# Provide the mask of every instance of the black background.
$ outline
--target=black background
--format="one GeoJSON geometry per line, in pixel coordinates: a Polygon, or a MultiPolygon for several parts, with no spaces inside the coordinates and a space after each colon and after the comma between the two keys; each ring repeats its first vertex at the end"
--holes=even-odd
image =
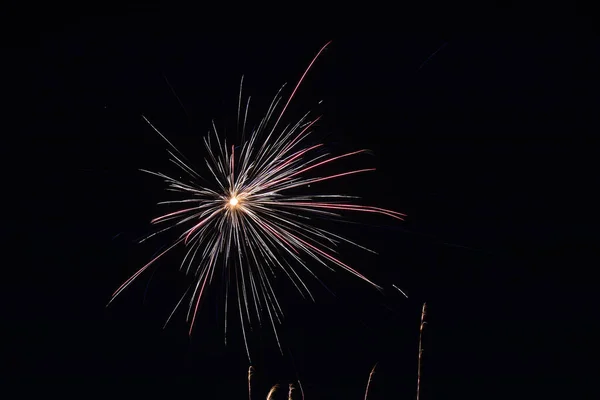
{"type": "Polygon", "coordinates": [[[191,341],[182,313],[164,331],[161,327],[186,280],[176,271],[181,250],[147,273],[106,309],[111,293],[165,244],[161,239],[138,246],[134,240],[148,231],[149,221],[161,211],[155,204],[165,198],[161,181],[138,172],[138,168],[172,172],[163,142],[140,117],[145,115],[190,158],[202,160],[201,140],[214,117],[218,126],[233,128],[240,75],[245,74],[244,92],[252,96],[251,118],[256,122],[283,81],[288,93],[319,48],[330,39],[334,41],[311,70],[286,116],[290,123],[312,108],[324,115],[317,133],[335,153],[368,147],[375,156],[362,156],[344,165],[378,168],[369,175],[342,180],[326,188],[362,196],[367,203],[408,213],[407,222],[356,216],[359,225],[337,225],[338,231],[378,251],[378,256],[344,248],[343,258],[386,288],[385,297],[346,273],[320,271],[336,298],[312,282],[317,302],[304,301],[284,283],[278,283],[286,318],[279,331],[286,354],[281,356],[268,326],[254,332],[250,342],[255,370],[254,397],[263,399],[271,385],[302,380],[306,399],[362,398],[370,369],[379,361],[369,399],[410,398],[415,393],[419,320],[422,302],[428,302],[421,398],[506,398],[572,391],[570,378],[583,374],[571,355],[585,353],[581,339],[591,323],[585,316],[592,284],[577,271],[593,268],[583,253],[593,242],[585,206],[592,204],[594,147],[598,49],[597,39],[579,35],[471,34],[422,34],[286,35],[210,32],[192,24],[159,23],[161,18],[85,18],[31,32],[17,52],[22,74],[16,102],[24,105],[20,126],[27,126],[25,156],[11,168],[26,171],[18,186],[25,195],[17,236],[25,246],[25,285],[14,285],[8,294],[17,311],[8,315],[7,325],[20,328],[10,342],[9,371],[24,386],[52,391],[147,397],[178,396],[245,398],[247,362],[237,320],[233,317],[229,344],[224,348],[220,290],[216,287],[203,307],[191,341]],[[394,283],[409,294],[408,300],[390,286],[394,283]]]}

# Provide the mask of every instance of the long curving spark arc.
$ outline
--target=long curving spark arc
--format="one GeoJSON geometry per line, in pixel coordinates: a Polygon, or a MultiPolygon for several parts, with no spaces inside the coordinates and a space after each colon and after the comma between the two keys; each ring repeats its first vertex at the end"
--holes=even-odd
{"type": "Polygon", "coordinates": [[[314,297],[300,274],[301,270],[320,280],[307,261],[312,260],[330,269],[335,265],[379,289],[378,285],[338,258],[335,248],[342,241],[364,248],[356,243],[312,224],[314,217],[343,218],[342,212],[358,212],[379,214],[402,220],[405,214],[381,208],[356,204],[351,201],[356,197],[337,194],[289,194],[293,188],[306,188],[310,185],[374,170],[367,168],[314,177],[319,167],[367,152],[360,150],[335,156],[323,152],[323,144],[304,145],[320,117],[311,119],[308,112],[297,122],[282,129],[277,128],[287,108],[312,65],[330,43],[326,43],[315,56],[303,74],[282,108],[281,88],[272,101],[265,115],[245,141],[249,99],[242,114],[242,88],[241,83],[238,105],[238,130],[241,124],[242,146],[229,146],[220,137],[213,122],[211,132],[203,139],[208,154],[205,161],[209,176],[203,177],[192,167],[183,155],[147,118],[143,118],[168,144],[171,161],[187,174],[189,181],[175,179],[162,173],[142,170],[165,180],[169,190],[185,194],[183,199],[158,203],[181,208],[153,219],[151,223],[167,225],[159,233],[175,228],[181,230],[179,238],[166,249],[137,271],[115,291],[109,303],[155,262],[175,247],[183,245],[187,250],[179,269],[195,275],[194,282],[178,302],[169,317],[168,322],[191,290],[187,314],[191,335],[200,303],[217,272],[225,279],[225,333],[226,337],[230,287],[237,293],[238,311],[247,354],[250,359],[246,330],[252,327],[252,313],[261,325],[265,313],[281,350],[276,324],[282,322],[283,312],[271,282],[276,270],[283,271],[303,297],[314,297]],[[276,109],[282,109],[275,119],[276,109]]]}

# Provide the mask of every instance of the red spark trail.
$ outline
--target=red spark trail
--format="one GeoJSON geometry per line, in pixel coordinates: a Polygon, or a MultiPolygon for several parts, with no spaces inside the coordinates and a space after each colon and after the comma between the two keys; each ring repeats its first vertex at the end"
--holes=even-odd
{"type": "Polygon", "coordinates": [[[294,89],[278,118],[273,126],[272,131],[274,131],[279,122],[286,110],[288,106],[305,77],[319,56],[332,41],[329,41],[321,48],[317,54],[313,59],[299,80],[294,89]]]}

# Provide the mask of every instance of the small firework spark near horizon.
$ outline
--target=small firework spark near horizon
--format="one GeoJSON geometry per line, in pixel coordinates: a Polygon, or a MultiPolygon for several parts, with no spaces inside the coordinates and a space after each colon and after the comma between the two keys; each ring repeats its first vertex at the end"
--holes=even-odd
{"type": "Polygon", "coordinates": [[[247,354],[250,359],[246,330],[251,326],[251,309],[261,324],[261,314],[264,309],[281,351],[281,346],[275,323],[281,323],[283,312],[271,282],[275,270],[281,270],[291,281],[303,297],[314,298],[297,269],[303,269],[318,280],[307,261],[311,259],[330,269],[333,265],[353,274],[376,288],[381,288],[359,272],[334,256],[336,246],[343,241],[367,249],[347,239],[312,225],[313,217],[342,218],[341,212],[379,213],[402,221],[405,214],[376,207],[354,204],[349,200],[357,197],[338,194],[289,194],[292,189],[374,170],[374,168],[351,170],[331,175],[309,177],[318,167],[366,152],[361,150],[335,156],[315,152],[322,149],[323,144],[304,145],[319,117],[310,119],[309,112],[294,124],[278,130],[279,124],[296,92],[315,61],[331,42],[329,42],[315,55],[282,108],[282,87],[276,95],[257,128],[253,129],[248,141],[244,141],[250,97],[242,108],[242,83],[238,103],[237,123],[242,135],[241,151],[221,140],[213,122],[213,130],[204,140],[208,156],[205,160],[211,179],[205,179],[186,162],[186,158],[165,136],[144,117],[145,121],[169,144],[171,161],[187,174],[189,181],[185,182],[157,172],[143,171],[164,179],[170,190],[185,194],[183,199],[158,204],[179,205],[179,209],[153,219],[152,224],[169,224],[151,236],[175,228],[182,230],[178,239],[129,278],[114,292],[109,304],[141,274],[171,249],[183,244],[187,250],[180,268],[195,274],[195,280],[181,298],[168,318],[167,324],[191,289],[187,315],[191,335],[200,303],[216,272],[225,277],[225,338],[227,334],[227,310],[230,290],[236,290],[239,315],[247,354]]]}

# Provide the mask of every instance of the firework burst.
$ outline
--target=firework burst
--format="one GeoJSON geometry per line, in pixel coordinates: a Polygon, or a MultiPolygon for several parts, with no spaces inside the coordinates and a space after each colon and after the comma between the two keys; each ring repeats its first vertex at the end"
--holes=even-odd
{"type": "Polygon", "coordinates": [[[207,152],[206,164],[208,172],[206,179],[190,166],[183,154],[155,127],[144,117],[145,121],[168,143],[171,160],[190,178],[185,182],[157,172],[144,171],[164,179],[170,190],[183,193],[184,199],[159,203],[181,208],[153,219],[151,223],[167,225],[150,236],[172,229],[181,229],[178,239],[129,278],[114,292],[111,302],[141,274],[165,254],[177,246],[183,245],[187,250],[180,268],[195,275],[194,282],[178,302],[168,319],[167,323],[191,290],[187,314],[191,335],[199,305],[217,272],[225,278],[225,335],[227,335],[227,311],[230,290],[237,293],[237,312],[240,318],[247,353],[250,358],[246,334],[255,313],[260,324],[263,310],[281,349],[276,324],[281,322],[283,312],[271,282],[275,270],[280,270],[288,277],[303,297],[314,299],[308,287],[299,274],[301,268],[318,279],[308,263],[311,259],[330,269],[334,266],[344,269],[377,288],[382,289],[353,268],[334,256],[336,245],[343,241],[362,247],[341,236],[319,228],[312,223],[315,217],[343,218],[342,212],[358,212],[382,214],[402,221],[404,214],[376,207],[359,205],[351,202],[354,197],[335,194],[315,194],[295,195],[293,189],[342,177],[374,170],[374,168],[351,170],[331,175],[312,177],[317,168],[367,151],[361,150],[335,156],[319,152],[324,144],[305,145],[306,140],[319,118],[310,118],[309,112],[297,122],[282,129],[278,127],[290,102],[313,64],[329,43],[327,43],[312,60],[284,105],[280,89],[260,123],[245,140],[249,100],[242,108],[242,85],[240,84],[237,119],[242,141],[241,147],[229,146],[218,134],[214,123],[204,142],[207,152]]]}

